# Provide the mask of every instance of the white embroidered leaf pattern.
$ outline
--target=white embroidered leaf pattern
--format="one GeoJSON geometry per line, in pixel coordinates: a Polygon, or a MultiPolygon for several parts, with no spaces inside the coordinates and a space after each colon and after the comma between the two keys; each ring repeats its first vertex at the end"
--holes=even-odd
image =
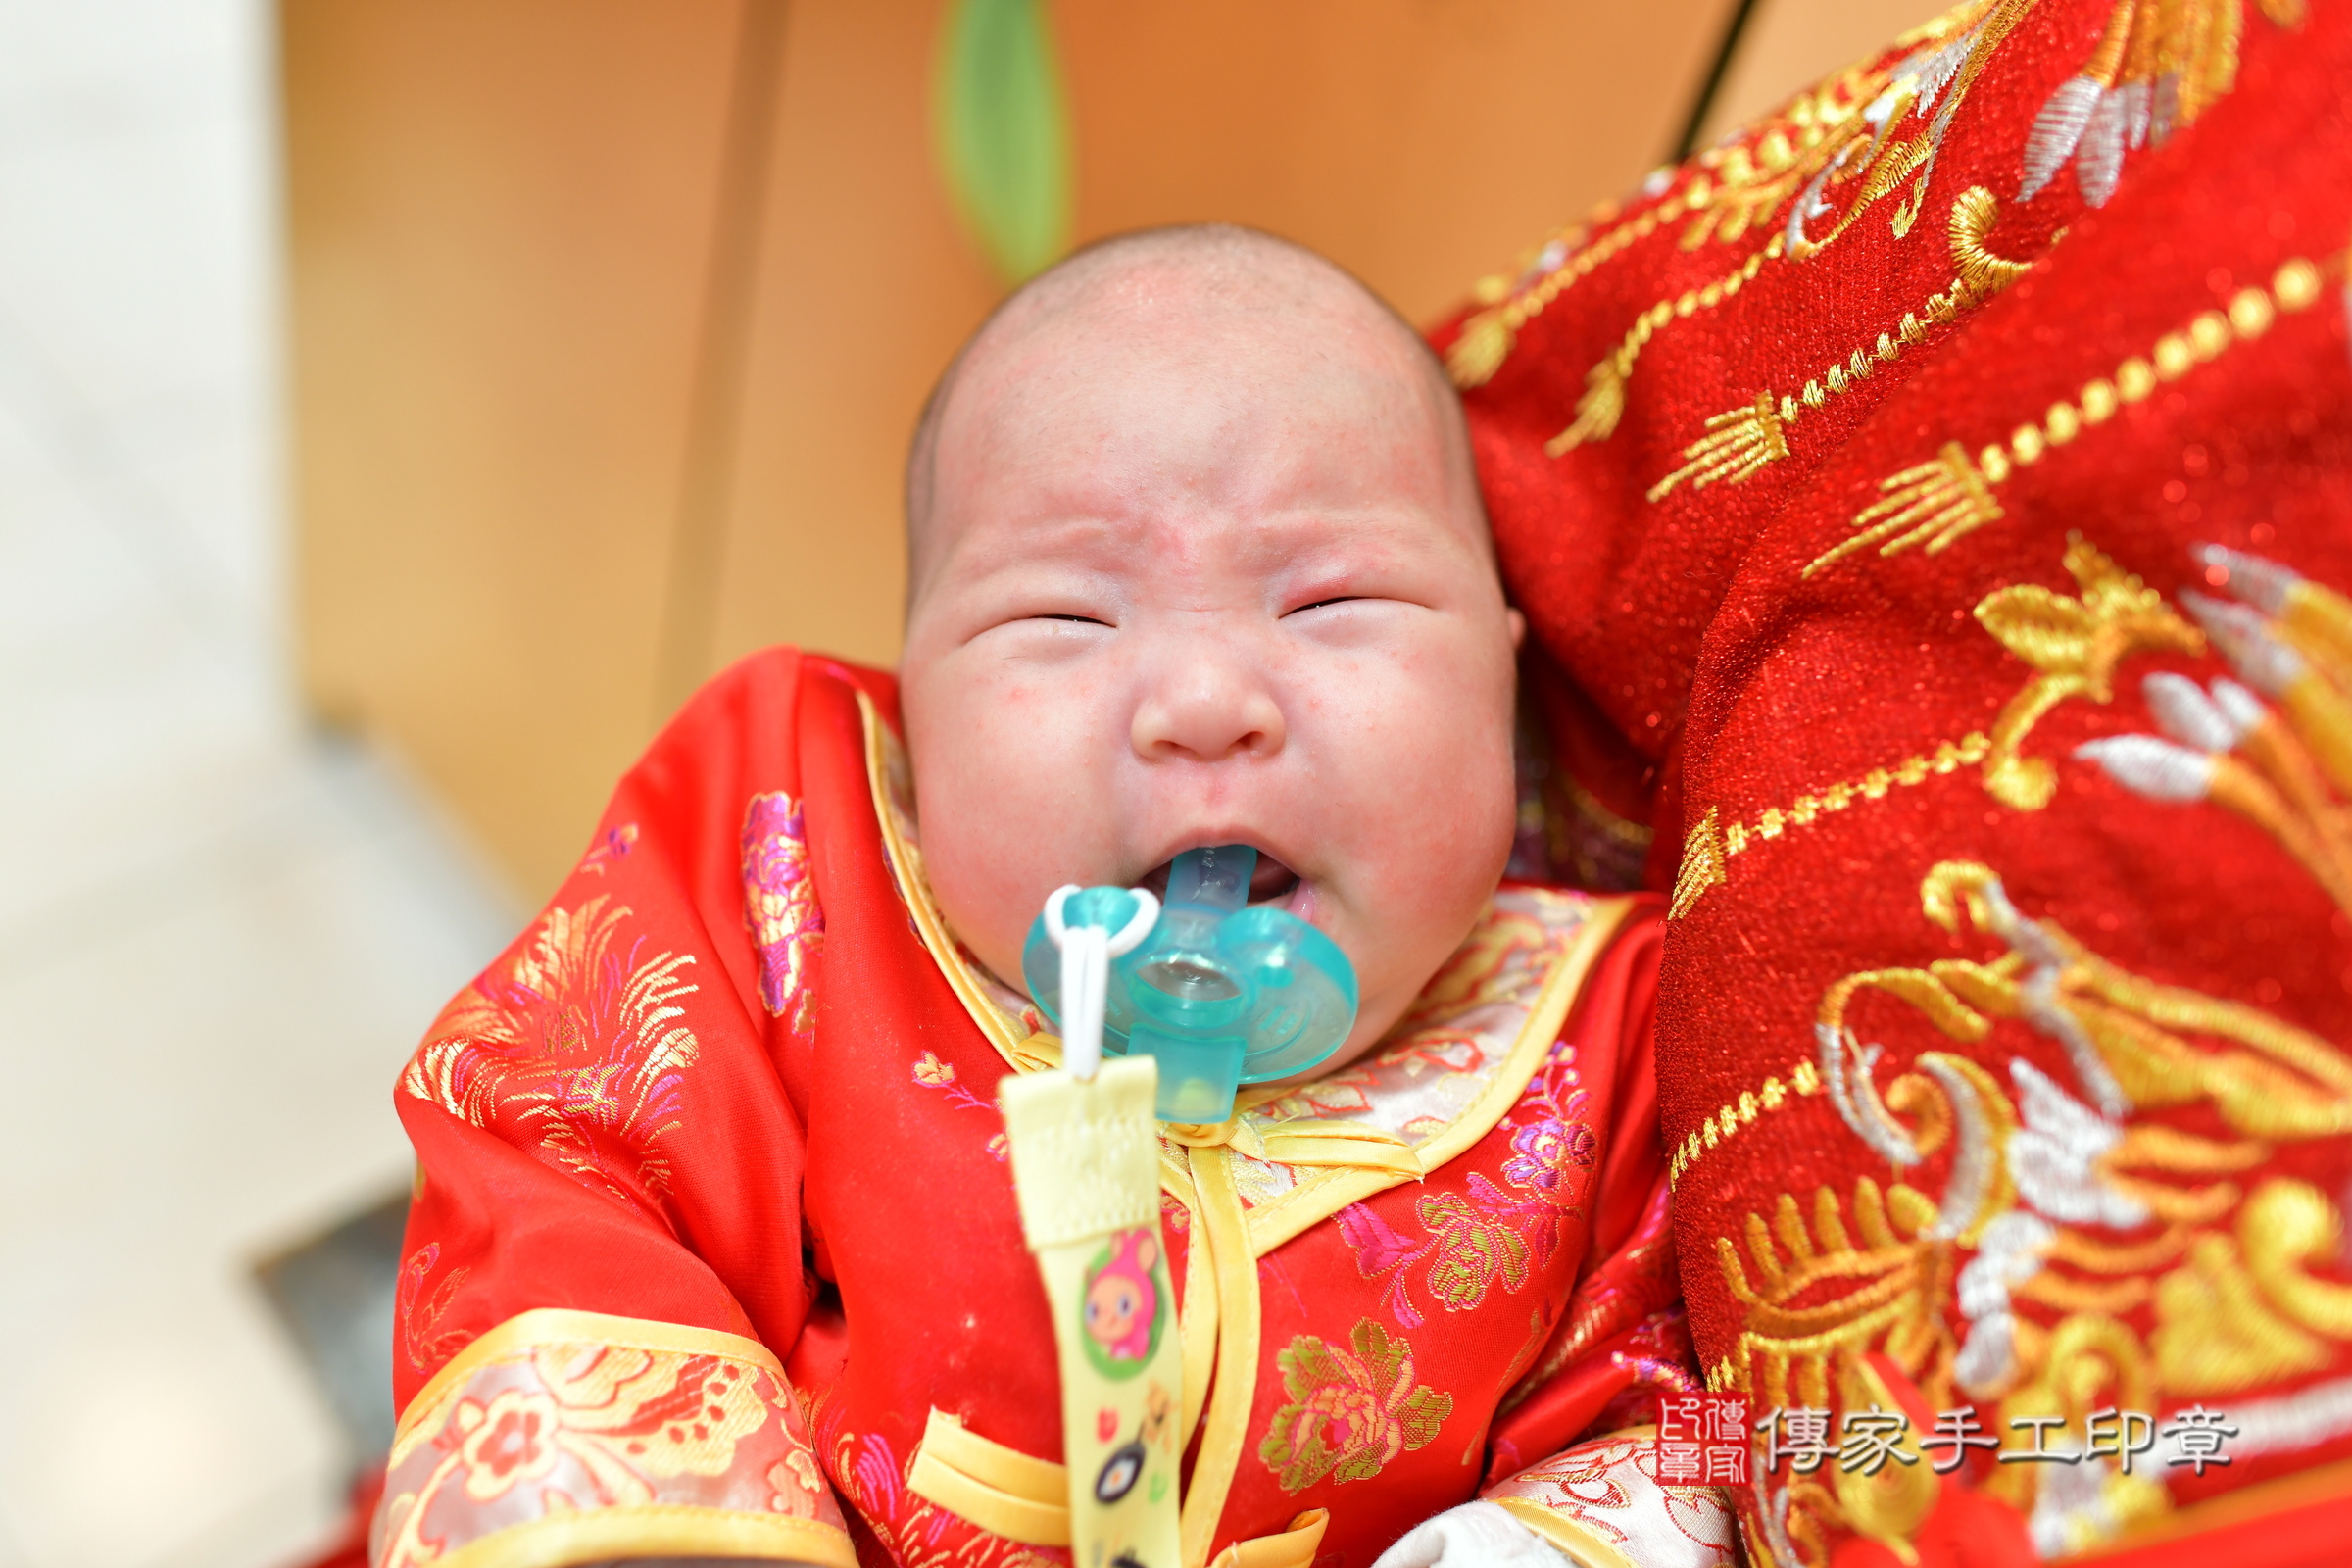
{"type": "Polygon", "coordinates": [[[2023,178],[2018,195],[2020,201],[2029,200],[2044,188],[2074,153],[2103,93],[2102,85],[2094,78],[2077,75],[2055,90],[2036,114],[2023,153],[2023,178]]]}
{"type": "Polygon", "coordinates": [[[2130,150],[2137,151],[2146,144],[2152,123],[2152,93],[2150,83],[2143,80],[2125,83],[2117,92],[2123,103],[2127,129],[2127,143],[2130,150]]]}
{"type": "Polygon", "coordinates": [[[2110,91],[2101,96],[2084,129],[2077,153],[2078,182],[2084,200],[2090,207],[2102,207],[2118,187],[2125,151],[2128,103],[2122,92],[2110,91]]]}

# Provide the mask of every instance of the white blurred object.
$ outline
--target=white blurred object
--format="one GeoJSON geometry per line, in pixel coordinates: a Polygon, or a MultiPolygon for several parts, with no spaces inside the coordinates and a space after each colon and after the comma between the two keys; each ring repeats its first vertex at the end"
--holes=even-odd
{"type": "Polygon", "coordinates": [[[1373,1568],[1576,1568],[1572,1561],[1496,1503],[1481,1500],[1465,1503],[1433,1517],[1398,1540],[1376,1562],[1373,1568]]]}
{"type": "Polygon", "coordinates": [[[0,883],[0,1062],[18,1117],[0,1155],[0,1568],[249,1568],[300,1558],[339,1515],[351,1454],[296,1351],[248,1277],[255,1261],[406,1184],[412,1159],[390,1106],[394,1074],[438,1006],[515,929],[517,915],[379,758],[311,732],[291,698],[283,645],[272,7],[254,0],[0,0],[0,821],[10,833],[0,883]]]}

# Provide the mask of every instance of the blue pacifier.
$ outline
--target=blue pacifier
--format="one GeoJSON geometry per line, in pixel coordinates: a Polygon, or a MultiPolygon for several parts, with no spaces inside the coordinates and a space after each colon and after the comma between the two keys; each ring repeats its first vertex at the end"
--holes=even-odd
{"type": "Polygon", "coordinates": [[[1102,1013],[1103,1052],[1113,1055],[1149,1054],[1159,1062],[1155,1116],[1164,1121],[1218,1123],[1231,1117],[1239,1085],[1289,1076],[1323,1061],[1346,1040],[1355,1020],[1359,993],[1351,962],[1334,942],[1308,924],[1277,908],[1247,906],[1257,852],[1244,845],[1192,850],[1174,858],[1165,899],[1145,935],[1132,930],[1152,912],[1150,893],[1112,887],[1063,888],[1054,895],[1028,935],[1022,968],[1032,998],[1058,1028],[1064,1026],[1060,942],[1067,929],[1085,925],[1114,934],[1102,1013]]]}

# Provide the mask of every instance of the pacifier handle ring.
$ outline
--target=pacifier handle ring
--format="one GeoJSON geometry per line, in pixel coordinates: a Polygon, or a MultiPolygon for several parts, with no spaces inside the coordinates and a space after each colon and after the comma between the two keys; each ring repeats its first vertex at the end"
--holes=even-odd
{"type": "Polygon", "coordinates": [[[1100,1066],[1110,960],[1138,947],[1154,925],[1159,912],[1159,901],[1145,889],[1130,890],[1138,907],[1115,935],[1091,924],[1072,930],[1066,923],[1067,899],[1081,890],[1074,884],[1061,886],[1048,899],[1043,915],[1049,937],[1059,951],[1061,973],[1060,996],[1064,1065],[1076,1080],[1091,1080],[1100,1066]]]}
{"type": "MultiPolygon", "coordinates": [[[[1136,910],[1126,924],[1108,937],[1108,955],[1113,957],[1121,956],[1139,946],[1156,922],[1160,911],[1159,900],[1146,888],[1127,889],[1137,904],[1136,910]]],[[[1043,911],[1047,934],[1057,949],[1064,947],[1067,934],[1065,908],[1068,898],[1084,890],[1077,884],[1065,884],[1050,895],[1043,911]]]]}
{"type": "Polygon", "coordinates": [[[1157,898],[1146,889],[1137,888],[1129,890],[1138,906],[1127,924],[1109,938],[1107,946],[1108,955],[1113,957],[1124,956],[1142,943],[1155,924],[1160,913],[1160,904],[1157,898]]]}
{"type": "Polygon", "coordinates": [[[1061,885],[1050,895],[1043,909],[1043,916],[1049,937],[1057,950],[1064,946],[1067,934],[1064,911],[1068,899],[1083,890],[1075,883],[1061,885]]]}

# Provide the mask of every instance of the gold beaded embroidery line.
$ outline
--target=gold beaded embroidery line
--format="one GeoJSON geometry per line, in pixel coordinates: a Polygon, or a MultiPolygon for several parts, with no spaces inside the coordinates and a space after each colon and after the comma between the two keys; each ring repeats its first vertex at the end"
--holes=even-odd
{"type": "Polygon", "coordinates": [[[1932,755],[1907,757],[1890,768],[1875,768],[1856,781],[1832,785],[1815,795],[1798,796],[1786,811],[1774,807],[1763,811],[1752,828],[1735,822],[1725,829],[1725,853],[1736,857],[1753,840],[1774,838],[1790,826],[1808,824],[1822,813],[1845,809],[1857,796],[1874,801],[1885,797],[1894,785],[1914,786],[1932,774],[1944,775],[1982,760],[1991,745],[1984,734],[1972,731],[1956,743],[1942,742],[1932,755]]]}
{"type": "Polygon", "coordinates": [[[1578,403],[1576,420],[1545,444],[1546,455],[1556,458],[1589,440],[1604,440],[1614,433],[1626,404],[1626,385],[1638,359],[1651,337],[1675,319],[1714,309],[1754,279],[1766,262],[1781,257],[1786,239],[1776,232],[1763,247],[1723,277],[1687,289],[1678,297],[1657,302],[1639,317],[1614,352],[1595,363],[1587,373],[1587,386],[1578,403]]]}
{"type": "Polygon", "coordinates": [[[1800,1059],[1786,1077],[1768,1077],[1758,1091],[1742,1091],[1735,1101],[1729,1102],[1688,1136],[1669,1158],[1669,1185],[1678,1184],[1680,1179],[1705,1152],[1734,1137],[1743,1126],[1753,1123],[1763,1113],[1780,1109],[1793,1098],[1810,1097],[1820,1092],[1823,1083],[1811,1059],[1800,1059]]]}
{"type": "Polygon", "coordinates": [[[1467,389],[1483,385],[1494,376],[1515,347],[1516,333],[1568,288],[1634,244],[1683,216],[1694,191],[1703,201],[1708,188],[1702,179],[1593,239],[1525,292],[1469,318],[1446,356],[1448,371],[1457,387],[1467,389]]]}
{"type": "Polygon", "coordinates": [[[1710,807],[1687,836],[1669,907],[1669,919],[1680,918],[1712,887],[1728,880],[1718,822],[1718,808],[1710,807]]]}
{"type": "MultiPolygon", "coordinates": [[[[1997,217],[1998,202],[1986,188],[1976,185],[1955,198],[1948,220],[1950,247],[1957,273],[1944,292],[1930,295],[1918,313],[1906,313],[1895,326],[1808,381],[1796,394],[1776,396],[1767,388],[1752,403],[1708,417],[1699,438],[1683,450],[1684,466],[1663,477],[1645,493],[1654,505],[1687,480],[1694,491],[1716,483],[1742,483],[1765,466],[1788,455],[1788,435],[1808,409],[1818,409],[1871,375],[1879,363],[1894,363],[1907,348],[1924,340],[1931,325],[1941,325],[1998,293],[2032,266],[1991,253],[1984,241],[1997,217]]],[[[1545,447],[1555,457],[1585,425],[1581,420],[1545,447]]],[[[1588,399],[1600,390],[1598,378],[1611,362],[1605,361],[1589,374],[1588,399]]]]}
{"type": "Polygon", "coordinates": [[[2297,313],[2317,303],[2324,287],[2322,266],[2296,257],[2278,268],[2268,290],[2254,285],[2240,289],[2224,309],[2203,311],[2182,327],[2160,337],[2148,355],[2127,358],[2112,375],[2087,381],[2073,400],[2056,401],[2039,420],[2019,425],[2004,442],[1988,443],[1972,457],[1958,441],[1947,442],[1935,460],[1894,473],[1879,483],[1883,498],[1855,514],[1849,525],[1857,531],[1802,568],[1806,579],[1874,543],[1883,558],[1922,545],[1931,556],[2006,514],[1992,492],[2015,472],[2153,394],[2160,383],[2180,380],[2197,366],[2216,359],[2234,343],[2250,342],[2266,333],[2279,312],[2297,313]]]}
{"type": "Polygon", "coordinates": [[[1728,880],[1728,859],[1758,842],[1776,838],[1791,827],[1809,824],[1823,814],[1844,810],[1858,799],[1877,801],[1898,786],[1915,786],[1933,775],[1946,775],[1983,761],[1994,747],[1984,733],[1972,731],[1956,742],[1944,741],[1931,754],[1910,756],[1889,766],[1875,768],[1854,781],[1838,783],[1798,796],[1787,808],[1769,807],[1751,824],[1739,822],[1718,828],[1718,808],[1711,807],[1688,836],[1668,917],[1681,918],[1712,887],[1728,880]]]}

